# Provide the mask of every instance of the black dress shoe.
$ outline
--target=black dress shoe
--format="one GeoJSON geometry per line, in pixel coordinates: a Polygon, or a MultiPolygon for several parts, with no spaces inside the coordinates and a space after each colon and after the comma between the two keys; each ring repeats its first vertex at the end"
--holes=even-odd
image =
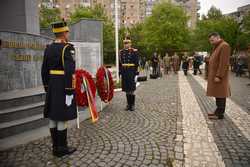
{"type": "Polygon", "coordinates": [[[130,110],[130,106],[128,104],[125,109],[125,111],[126,111],[130,110]]]}
{"type": "Polygon", "coordinates": [[[135,106],[131,106],[130,109],[130,111],[134,111],[135,110],[135,106]]]}
{"type": "Polygon", "coordinates": [[[212,116],[216,115],[215,112],[208,112],[207,114],[208,116],[212,116]]]}
{"type": "Polygon", "coordinates": [[[67,143],[67,129],[61,131],[57,131],[58,137],[58,145],[55,156],[60,157],[61,157],[65,155],[69,155],[76,151],[76,148],[72,147],[69,147],[67,143]]]}
{"type": "Polygon", "coordinates": [[[75,152],[76,150],[76,148],[72,147],[58,147],[57,151],[55,155],[55,156],[60,157],[67,155],[69,155],[75,152]]]}
{"type": "Polygon", "coordinates": [[[209,119],[214,120],[219,120],[224,119],[224,116],[210,115],[212,116],[208,116],[209,119]]]}

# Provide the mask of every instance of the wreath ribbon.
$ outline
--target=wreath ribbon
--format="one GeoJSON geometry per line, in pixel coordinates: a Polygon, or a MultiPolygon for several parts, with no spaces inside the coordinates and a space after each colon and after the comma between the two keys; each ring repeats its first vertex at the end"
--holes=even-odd
{"type": "Polygon", "coordinates": [[[96,106],[95,102],[95,98],[94,98],[92,93],[88,85],[89,85],[89,83],[87,79],[83,76],[82,75],[83,79],[83,84],[85,88],[87,96],[88,103],[89,105],[90,113],[92,118],[92,122],[96,122],[99,118],[99,117],[96,106]]]}
{"type": "Polygon", "coordinates": [[[82,69],[78,69],[75,73],[76,83],[76,101],[78,106],[88,106],[92,119],[93,122],[95,122],[98,120],[99,116],[97,111],[95,98],[96,92],[95,82],[94,81],[90,73],[82,69]]]}

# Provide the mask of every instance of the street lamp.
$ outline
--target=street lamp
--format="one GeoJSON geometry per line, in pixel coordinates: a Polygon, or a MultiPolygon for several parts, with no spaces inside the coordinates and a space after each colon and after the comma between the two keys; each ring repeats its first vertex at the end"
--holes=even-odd
{"type": "Polygon", "coordinates": [[[115,38],[116,54],[116,82],[119,83],[119,52],[118,37],[118,0],[115,0],[115,38]]]}

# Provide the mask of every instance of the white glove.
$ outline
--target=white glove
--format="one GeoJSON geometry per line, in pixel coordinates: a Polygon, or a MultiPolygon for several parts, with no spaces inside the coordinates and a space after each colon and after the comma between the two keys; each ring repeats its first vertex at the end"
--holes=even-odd
{"type": "Polygon", "coordinates": [[[68,107],[69,106],[72,104],[73,96],[74,95],[66,95],[65,103],[68,107]]]}
{"type": "Polygon", "coordinates": [[[137,82],[138,76],[137,74],[134,79],[135,82],[137,82]]]}

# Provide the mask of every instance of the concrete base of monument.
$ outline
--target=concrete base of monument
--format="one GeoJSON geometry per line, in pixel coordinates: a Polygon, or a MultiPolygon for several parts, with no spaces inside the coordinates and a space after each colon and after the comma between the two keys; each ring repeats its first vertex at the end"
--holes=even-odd
{"type": "MultiPolygon", "coordinates": [[[[22,90],[1,94],[0,103],[3,108],[0,109],[0,118],[1,116],[0,125],[1,134],[0,141],[0,150],[5,150],[12,147],[19,145],[24,144],[29,142],[40,138],[49,136],[48,120],[43,118],[43,115],[42,115],[45,95],[42,87],[38,87],[40,88],[22,90]]],[[[90,114],[87,107],[83,108],[79,106],[79,121],[81,122],[85,120],[90,118],[90,114]]],[[[108,104],[102,102],[98,96],[96,102],[98,112],[104,109],[108,104]]],[[[69,121],[69,128],[77,128],[77,124],[76,120],[71,120],[73,121],[69,121]]]]}

